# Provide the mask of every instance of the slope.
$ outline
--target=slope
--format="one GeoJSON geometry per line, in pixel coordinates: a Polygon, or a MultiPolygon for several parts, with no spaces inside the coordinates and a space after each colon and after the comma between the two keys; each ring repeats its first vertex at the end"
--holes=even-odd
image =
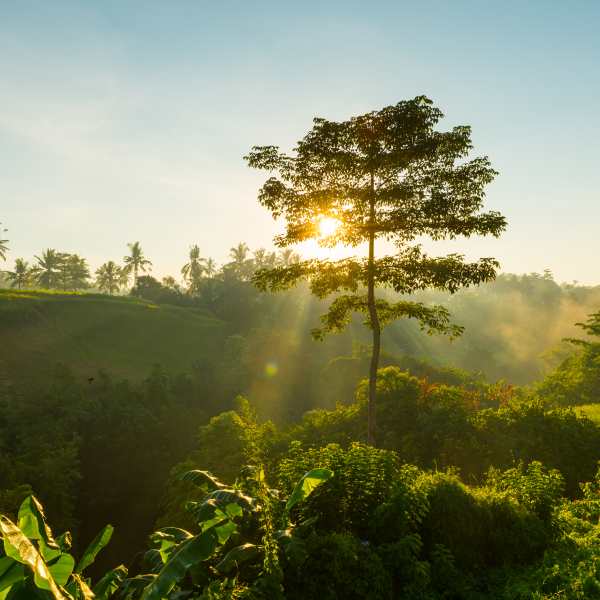
{"type": "Polygon", "coordinates": [[[207,311],[155,305],[151,302],[129,297],[110,297],[98,294],[18,291],[0,289],[0,384],[11,397],[32,396],[44,389],[50,380],[47,371],[57,361],[67,362],[83,380],[96,375],[99,367],[106,367],[114,378],[126,377],[136,384],[146,377],[151,364],[158,363],[174,372],[188,370],[191,362],[204,356],[219,357],[228,331],[227,324],[212,317],[207,311]]]}

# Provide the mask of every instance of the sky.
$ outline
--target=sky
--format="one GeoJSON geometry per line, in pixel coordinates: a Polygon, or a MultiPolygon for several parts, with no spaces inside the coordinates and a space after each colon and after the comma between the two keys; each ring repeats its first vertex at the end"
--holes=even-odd
{"type": "MultiPolygon", "coordinates": [[[[272,238],[284,229],[257,200],[257,192],[269,174],[249,169],[243,159],[253,146],[276,145],[289,152],[310,129],[314,117],[340,121],[425,94],[445,113],[440,129],[471,125],[474,149],[470,157],[487,156],[500,175],[488,187],[485,208],[505,214],[509,227],[500,239],[478,238],[448,242],[421,241],[429,254],[462,253],[470,260],[495,256],[504,272],[553,271],[556,280],[600,285],[599,97],[600,3],[596,1],[402,1],[206,2],[202,0],[0,0],[0,220],[9,240],[6,269],[20,256],[30,261],[46,247],[83,255],[94,269],[110,259],[121,263],[129,242],[139,241],[157,276],[178,275],[194,243],[220,264],[228,261],[229,248],[243,241],[252,248],[273,248],[272,238]]],[[[318,251],[312,246],[296,249],[306,258],[318,251]]],[[[339,250],[334,257],[357,253],[339,250]]]]}

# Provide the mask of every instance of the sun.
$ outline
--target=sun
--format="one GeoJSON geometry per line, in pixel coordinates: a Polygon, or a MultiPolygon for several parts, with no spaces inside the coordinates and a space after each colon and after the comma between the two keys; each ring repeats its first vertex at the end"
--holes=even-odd
{"type": "Polygon", "coordinates": [[[321,234],[325,236],[329,236],[335,234],[338,228],[339,224],[335,218],[325,217],[320,220],[319,227],[321,234]]]}

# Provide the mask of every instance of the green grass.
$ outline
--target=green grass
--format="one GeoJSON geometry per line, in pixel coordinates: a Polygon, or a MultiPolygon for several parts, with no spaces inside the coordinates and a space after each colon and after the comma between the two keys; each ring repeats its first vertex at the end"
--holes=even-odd
{"type": "Polygon", "coordinates": [[[590,404],[573,407],[575,413],[580,416],[583,411],[588,418],[599,423],[600,423],[600,403],[596,403],[594,404],[590,404]]]}
{"type": "Polygon", "coordinates": [[[139,383],[147,374],[154,362],[173,372],[189,370],[191,361],[204,356],[219,358],[228,329],[227,324],[213,318],[202,310],[162,306],[132,297],[110,297],[98,294],[19,291],[0,289],[0,380],[8,380],[16,390],[28,396],[38,393],[47,385],[48,377],[44,373],[58,360],[72,365],[76,373],[84,379],[95,376],[99,367],[106,367],[114,378],[128,377],[133,383],[139,383]]]}

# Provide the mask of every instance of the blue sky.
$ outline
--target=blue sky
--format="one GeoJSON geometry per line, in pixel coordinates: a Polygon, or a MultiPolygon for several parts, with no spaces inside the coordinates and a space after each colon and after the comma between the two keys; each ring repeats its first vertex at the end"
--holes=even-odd
{"type": "Polygon", "coordinates": [[[508,272],[554,271],[557,281],[576,279],[588,285],[600,284],[599,109],[600,3],[536,1],[310,2],[228,2],[129,0],[62,1],[0,0],[0,220],[9,231],[8,269],[16,257],[30,259],[46,247],[85,255],[94,269],[107,260],[122,260],[127,242],[140,241],[158,276],[178,273],[192,244],[199,244],[203,254],[225,263],[229,247],[240,242],[272,248],[271,240],[282,228],[255,199],[266,174],[249,170],[242,159],[253,145],[275,144],[289,151],[310,129],[314,116],[339,121],[425,93],[447,115],[440,126],[472,125],[475,149],[472,156],[487,155],[500,175],[488,189],[486,208],[504,213],[510,226],[500,240],[474,238],[460,242],[424,243],[430,253],[462,252],[470,259],[494,255],[508,272]]]}

